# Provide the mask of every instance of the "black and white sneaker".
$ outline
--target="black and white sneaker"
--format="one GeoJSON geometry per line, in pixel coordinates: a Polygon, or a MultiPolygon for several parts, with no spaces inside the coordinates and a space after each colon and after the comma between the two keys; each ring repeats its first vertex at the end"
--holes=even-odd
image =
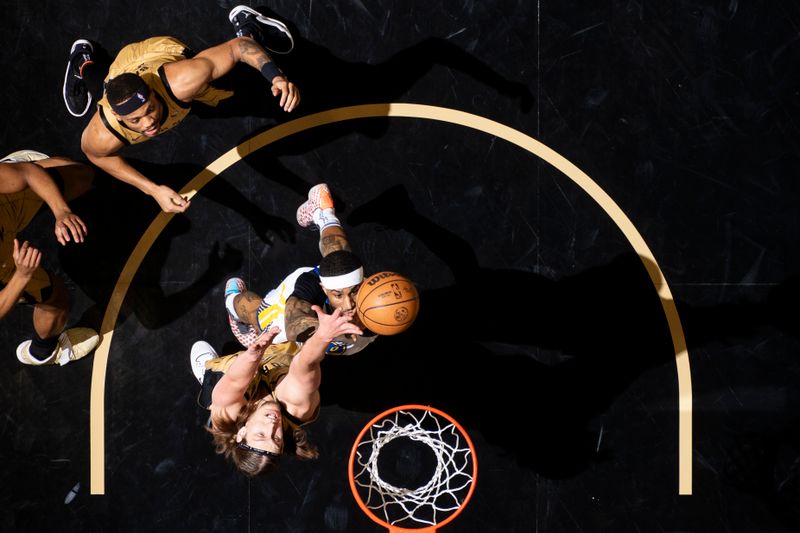
{"type": "Polygon", "coordinates": [[[72,45],[64,79],[63,94],[65,104],[70,114],[76,117],[81,117],[85,115],[89,109],[92,103],[92,97],[82,76],[82,69],[87,65],[93,63],[92,55],[94,50],[90,42],[84,39],[78,39],[72,45]]]}
{"type": "Polygon", "coordinates": [[[293,36],[284,23],[276,19],[264,16],[259,12],[247,6],[240,5],[233,8],[229,13],[229,20],[233,25],[237,37],[250,37],[273,53],[282,54],[287,54],[292,51],[294,44],[293,36]],[[266,44],[262,24],[276,29],[288,38],[289,42],[289,47],[285,50],[276,50],[270,47],[266,44]]]}

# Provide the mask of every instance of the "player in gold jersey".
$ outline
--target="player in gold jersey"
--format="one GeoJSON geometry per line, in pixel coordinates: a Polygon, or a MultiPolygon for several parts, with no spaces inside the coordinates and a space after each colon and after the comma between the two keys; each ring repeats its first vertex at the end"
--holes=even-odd
{"type": "MultiPolygon", "coordinates": [[[[184,212],[189,206],[189,201],[167,186],[156,184],[137,170],[117,153],[126,146],[146,141],[170,129],[182,121],[189,112],[194,100],[213,106],[234,93],[214,88],[210,83],[231,71],[237,63],[242,62],[258,70],[270,82],[272,95],[280,98],[279,106],[289,113],[300,103],[300,92],[274,63],[270,55],[255,39],[260,33],[260,24],[281,24],[245,6],[238,6],[230,12],[229,17],[237,33],[237,37],[193,56],[183,43],[172,37],[155,37],[125,46],[113,62],[105,81],[105,94],[98,101],[97,110],[82,134],[81,148],[90,161],[113,176],[153,197],[164,212],[184,212]]],[[[96,73],[91,42],[79,38],[73,45],[64,84],[64,99],[71,114],[81,116],[87,112],[94,97],[87,84],[91,74],[96,73]]]]}

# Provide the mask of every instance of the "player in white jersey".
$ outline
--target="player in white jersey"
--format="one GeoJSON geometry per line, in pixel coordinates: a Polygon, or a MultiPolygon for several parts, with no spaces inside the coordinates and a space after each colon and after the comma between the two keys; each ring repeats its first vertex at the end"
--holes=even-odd
{"type": "MultiPolygon", "coordinates": [[[[338,308],[358,322],[355,312],[355,297],[363,279],[363,267],[360,260],[352,251],[342,226],[335,214],[335,209],[328,186],[324,183],[315,186],[310,190],[308,200],[297,210],[297,222],[304,227],[317,227],[320,232],[320,251],[323,257],[318,267],[301,267],[292,272],[279,285],[262,298],[248,289],[241,278],[231,278],[226,282],[225,303],[232,332],[243,346],[249,347],[261,333],[277,326],[281,330],[271,343],[295,342],[302,343],[314,333],[318,324],[317,314],[310,309],[315,304],[329,313],[338,308]]],[[[358,352],[372,342],[377,336],[359,324],[365,334],[336,339],[329,344],[326,354],[350,355],[358,352]]]]}

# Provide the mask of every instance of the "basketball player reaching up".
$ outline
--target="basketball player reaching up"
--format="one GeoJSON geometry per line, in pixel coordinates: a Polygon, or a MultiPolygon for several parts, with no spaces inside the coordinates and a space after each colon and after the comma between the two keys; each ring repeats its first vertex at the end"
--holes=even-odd
{"type": "MultiPolygon", "coordinates": [[[[316,305],[328,312],[338,309],[363,329],[355,313],[355,297],[363,279],[363,266],[360,260],[353,252],[340,222],[336,216],[334,204],[328,186],[322,183],[310,188],[307,201],[298,208],[296,217],[299,225],[308,228],[317,228],[320,232],[319,246],[322,258],[318,266],[298,268],[286,277],[280,285],[262,297],[248,290],[243,280],[234,277],[226,282],[225,303],[232,332],[242,345],[247,347],[263,332],[276,325],[281,331],[272,342],[277,344],[289,341],[302,343],[312,336],[318,324],[317,314],[311,308],[316,305]]],[[[332,341],[326,350],[326,354],[349,355],[359,352],[378,336],[365,329],[363,335],[338,338],[332,341]]]]}
{"type": "Polygon", "coordinates": [[[329,315],[315,305],[311,309],[318,317],[313,333],[298,350],[296,343],[270,344],[279,333],[278,327],[272,327],[254,340],[246,351],[213,360],[206,370],[204,384],[216,381],[211,394],[210,427],[217,453],[222,454],[231,459],[239,470],[249,476],[264,474],[272,469],[283,454],[291,454],[301,459],[312,459],[318,457],[318,451],[308,440],[303,426],[316,420],[320,409],[321,364],[327,347],[337,336],[362,334],[361,329],[351,322],[351,317],[337,308],[329,315]]]}
{"type": "Polygon", "coordinates": [[[193,371],[202,387],[197,403],[211,411],[209,425],[217,452],[231,458],[239,470],[251,476],[267,472],[282,453],[290,451],[300,459],[316,458],[319,454],[308,441],[302,426],[316,419],[319,403],[320,363],[326,354],[354,354],[378,337],[356,322],[355,297],[363,279],[363,264],[353,252],[337,216],[329,189],[325,183],[312,187],[305,202],[297,209],[297,221],[303,227],[317,227],[320,232],[319,248],[323,257],[318,267],[299,267],[263,298],[248,290],[241,278],[231,278],[226,284],[225,303],[232,332],[247,351],[222,357],[206,341],[198,341],[192,346],[190,360],[193,371]]]}
{"type": "Polygon", "coordinates": [[[211,83],[232,71],[238,63],[245,64],[259,71],[269,84],[273,97],[279,98],[278,104],[285,112],[291,112],[300,102],[300,91],[286,77],[260,42],[267,26],[278,27],[292,38],[283,23],[264,16],[254,9],[241,5],[230,10],[229,17],[237,37],[194,55],[184,43],[173,37],[158,36],[124,46],[107,71],[97,58],[92,44],[87,39],[78,39],[72,45],[64,83],[63,96],[69,112],[77,118],[88,113],[93,102],[97,102],[96,111],[82,133],[81,148],[90,161],[116,178],[135,187],[154,198],[164,212],[184,212],[189,206],[189,201],[166,185],[155,183],[136,169],[119,154],[127,146],[147,141],[175,127],[188,116],[195,101],[214,107],[234,94],[215,87],[211,83]]]}

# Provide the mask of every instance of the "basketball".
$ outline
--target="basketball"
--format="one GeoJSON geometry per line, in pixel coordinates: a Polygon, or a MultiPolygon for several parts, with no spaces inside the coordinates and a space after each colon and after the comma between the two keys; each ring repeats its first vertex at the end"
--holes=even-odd
{"type": "Polygon", "coordinates": [[[415,285],[407,278],[395,272],[383,271],[366,278],[358,290],[356,297],[356,310],[359,318],[364,326],[378,335],[392,335],[400,333],[408,329],[417,317],[419,306],[419,296],[415,285]]]}

